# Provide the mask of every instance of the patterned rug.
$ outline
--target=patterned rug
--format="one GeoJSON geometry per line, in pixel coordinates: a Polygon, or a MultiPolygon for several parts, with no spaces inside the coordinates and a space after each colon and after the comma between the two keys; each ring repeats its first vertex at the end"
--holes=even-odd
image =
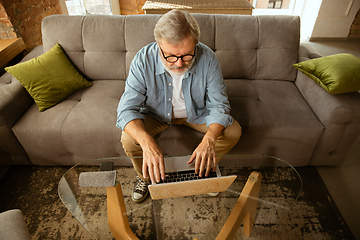
{"type": "MultiPolygon", "coordinates": [[[[241,225],[234,239],[354,239],[327,190],[319,175],[314,167],[302,167],[297,169],[303,180],[303,190],[300,197],[295,189],[299,189],[299,182],[296,175],[292,172],[279,168],[268,169],[264,168],[257,170],[263,173],[259,204],[254,227],[250,237],[245,236],[241,225]],[[293,202],[298,197],[297,202],[293,202]]],[[[236,167],[220,169],[223,175],[239,175],[228,191],[219,194],[216,198],[206,195],[201,195],[170,199],[157,200],[153,201],[149,198],[132,209],[133,204],[130,198],[135,174],[132,168],[121,167],[121,183],[130,224],[133,231],[141,239],[192,239],[196,237],[200,240],[207,239],[215,239],[230,213],[249,175],[254,169],[236,167]]],[[[0,212],[16,208],[23,212],[32,239],[94,239],[70,213],[59,199],[57,192],[59,180],[69,167],[12,166],[0,181],[0,212]]],[[[98,196],[99,209],[93,212],[94,217],[106,214],[105,208],[100,209],[104,204],[104,196],[98,196]]],[[[103,239],[111,239],[110,236],[103,239]]]]}

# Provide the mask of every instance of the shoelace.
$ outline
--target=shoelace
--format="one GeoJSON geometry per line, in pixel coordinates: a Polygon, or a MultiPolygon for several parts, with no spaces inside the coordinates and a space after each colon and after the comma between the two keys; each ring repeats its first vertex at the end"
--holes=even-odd
{"type": "Polygon", "coordinates": [[[138,182],[135,186],[134,191],[140,193],[145,193],[147,191],[147,187],[149,184],[145,181],[143,181],[140,177],[136,176],[136,178],[138,182]]]}

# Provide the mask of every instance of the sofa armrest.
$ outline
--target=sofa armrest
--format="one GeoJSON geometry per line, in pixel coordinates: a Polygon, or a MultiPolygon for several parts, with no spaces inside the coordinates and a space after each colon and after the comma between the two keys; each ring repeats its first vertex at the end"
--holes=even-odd
{"type": "MultiPolygon", "coordinates": [[[[0,126],[7,125],[12,127],[17,121],[34,102],[33,100],[26,90],[16,78],[12,77],[9,73],[5,73],[4,75],[0,77],[0,126]]],[[[38,46],[26,56],[25,56],[21,62],[24,62],[41,55],[43,53],[42,46],[38,46]]]]}
{"type": "Polygon", "coordinates": [[[299,62],[300,62],[316,58],[322,57],[320,53],[316,51],[316,50],[313,46],[308,43],[302,43],[300,44],[299,53],[299,62]]]}
{"type": "MultiPolygon", "coordinates": [[[[8,73],[6,73],[0,77],[0,133],[1,137],[0,142],[0,149],[7,154],[3,156],[0,156],[1,160],[0,164],[28,164],[29,162],[27,155],[15,136],[11,129],[20,118],[29,108],[34,102],[32,98],[18,80],[13,77],[8,73]]],[[[40,55],[43,53],[42,46],[38,46],[25,57],[21,62],[23,62],[40,55]]]]}
{"type": "MultiPolygon", "coordinates": [[[[324,130],[320,138],[311,160],[309,164],[316,165],[340,165],[345,159],[347,153],[360,135],[360,92],[355,92],[351,93],[334,95],[329,93],[316,83],[298,70],[296,82],[295,83],[301,93],[318,118],[324,126],[324,130]]],[[[300,48],[299,60],[305,61],[314,58],[320,57],[322,56],[310,48],[308,44],[300,48]]]]}
{"type": "Polygon", "coordinates": [[[40,45],[36,47],[24,57],[21,61],[22,62],[24,62],[36,57],[37,57],[44,53],[43,46],[44,45],[40,45]]]}
{"type": "Polygon", "coordinates": [[[17,121],[34,102],[33,100],[24,87],[14,78],[8,73],[6,73],[0,78],[0,82],[5,84],[0,87],[0,126],[8,125],[12,127],[17,121]]]}

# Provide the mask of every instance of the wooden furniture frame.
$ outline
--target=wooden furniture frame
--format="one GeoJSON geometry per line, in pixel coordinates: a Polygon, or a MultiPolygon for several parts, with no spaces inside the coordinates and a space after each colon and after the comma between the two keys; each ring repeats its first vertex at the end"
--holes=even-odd
{"type": "MultiPolygon", "coordinates": [[[[242,192],[225,224],[216,239],[221,240],[228,240],[233,239],[242,222],[244,223],[244,233],[246,236],[250,236],[254,224],[256,212],[262,177],[260,173],[253,171],[250,175],[244,187],[242,192]]],[[[121,186],[118,182],[114,187],[107,187],[107,202],[108,224],[112,235],[118,240],[134,240],[138,239],[130,228],[127,216],[125,205],[121,188],[121,186]]],[[[197,238],[193,239],[197,240],[197,238]]]]}
{"type": "Polygon", "coordinates": [[[244,226],[244,233],[246,236],[250,236],[254,225],[258,200],[261,184],[262,175],[258,172],[253,171],[250,175],[244,187],[242,192],[225,224],[216,239],[219,240],[227,240],[235,238],[236,233],[242,222],[244,226]]]}
{"type": "Polygon", "coordinates": [[[24,50],[25,50],[25,46],[24,42],[22,38],[17,38],[15,39],[1,39],[0,42],[0,67],[4,66],[10,61],[24,50]]]}
{"type": "Polygon", "coordinates": [[[109,228],[111,232],[115,239],[119,240],[123,240],[127,239],[132,240],[136,240],[138,239],[131,229],[129,225],[128,219],[120,183],[118,183],[113,187],[107,187],[107,206],[108,222],[109,228]]]}

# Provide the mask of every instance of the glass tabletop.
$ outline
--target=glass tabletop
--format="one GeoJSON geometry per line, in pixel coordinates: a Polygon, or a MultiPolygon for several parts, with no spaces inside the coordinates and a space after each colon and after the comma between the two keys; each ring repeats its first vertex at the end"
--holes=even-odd
{"type": "MultiPolygon", "coordinates": [[[[258,193],[255,219],[251,233],[251,237],[258,239],[267,239],[278,234],[276,228],[280,226],[283,219],[290,214],[290,210],[302,192],[302,181],[301,177],[294,167],[279,158],[262,155],[256,156],[235,155],[217,156],[222,158],[219,164],[222,176],[237,175],[236,179],[227,189],[214,197],[207,194],[202,194],[180,197],[154,200],[149,197],[141,203],[134,203],[131,197],[136,174],[133,167],[123,166],[126,162],[131,164],[130,158],[122,157],[97,159],[77,164],[68,170],[61,179],[58,186],[59,197],[65,206],[86,230],[96,239],[114,239],[108,225],[107,200],[107,187],[79,187],[79,177],[81,173],[90,172],[99,172],[100,164],[104,162],[114,162],[114,170],[116,170],[116,181],[120,184],[126,209],[126,214],[131,229],[139,239],[215,239],[222,230],[229,217],[235,210],[239,203],[240,196],[245,189],[245,185],[252,181],[251,177],[254,172],[260,175],[260,192],[258,193]]],[[[237,229],[234,239],[244,239],[244,227],[242,223],[237,229]]]]}

